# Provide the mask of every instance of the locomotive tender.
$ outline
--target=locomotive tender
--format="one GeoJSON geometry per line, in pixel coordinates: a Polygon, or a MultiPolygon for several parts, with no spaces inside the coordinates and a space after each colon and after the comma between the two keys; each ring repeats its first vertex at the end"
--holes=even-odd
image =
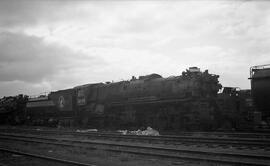
{"type": "Polygon", "coordinates": [[[170,130],[189,129],[210,129],[212,124],[214,112],[216,108],[215,99],[221,86],[218,81],[219,75],[209,74],[207,70],[202,73],[198,67],[191,67],[179,76],[175,76],[164,78],[157,74],[152,74],[136,78],[134,77],[128,81],[112,82],[82,85],[69,89],[52,92],[45,98],[28,99],[27,108],[27,119],[34,123],[42,124],[43,123],[54,123],[58,122],[62,125],[74,125],[89,126],[97,128],[128,128],[130,129],[145,126],[151,126],[157,129],[162,130],[166,129],[170,130]]]}

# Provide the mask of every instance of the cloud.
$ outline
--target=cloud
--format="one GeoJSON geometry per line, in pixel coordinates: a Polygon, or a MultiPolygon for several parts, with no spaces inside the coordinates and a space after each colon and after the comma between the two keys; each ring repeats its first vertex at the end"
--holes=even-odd
{"type": "MultiPolygon", "coordinates": [[[[75,4],[70,1],[43,1],[23,0],[19,1],[13,0],[3,0],[1,1],[0,2],[0,26],[2,27],[9,28],[18,26],[23,27],[27,27],[35,25],[46,22],[61,20],[66,15],[62,15],[65,10],[69,10],[72,5],[75,9],[76,7],[76,2],[75,4]],[[58,12],[60,7],[62,12],[58,12]]],[[[73,11],[76,12],[76,9],[73,11]]]]}
{"type": "Polygon", "coordinates": [[[18,81],[6,81],[0,83],[0,95],[1,97],[6,96],[12,96],[20,94],[31,95],[38,95],[45,92],[50,92],[52,89],[53,88],[49,82],[30,83],[29,82],[19,81],[18,81]]]}
{"type": "Polygon", "coordinates": [[[80,68],[87,67],[90,69],[101,62],[95,58],[85,54],[81,52],[76,52],[68,48],[55,44],[49,44],[43,41],[43,39],[38,37],[17,33],[0,33],[0,40],[0,80],[1,82],[10,81],[37,82],[41,82],[50,78],[58,73],[67,71],[71,68],[80,68]]]}
{"type": "Polygon", "coordinates": [[[19,86],[31,87],[35,85],[34,91],[45,89],[51,89],[55,90],[87,83],[103,82],[113,80],[129,79],[132,75],[136,76],[153,73],[157,73],[164,76],[177,75],[190,66],[197,66],[203,69],[208,69],[211,73],[220,75],[221,83],[226,86],[238,86],[244,88],[249,88],[248,74],[249,66],[270,63],[270,29],[270,11],[268,7],[270,3],[263,1],[258,2],[252,1],[165,1],[137,1],[133,2],[113,1],[41,1],[23,0],[21,1],[0,1],[0,84],[4,85],[8,82],[16,87],[14,93],[19,86]]]}

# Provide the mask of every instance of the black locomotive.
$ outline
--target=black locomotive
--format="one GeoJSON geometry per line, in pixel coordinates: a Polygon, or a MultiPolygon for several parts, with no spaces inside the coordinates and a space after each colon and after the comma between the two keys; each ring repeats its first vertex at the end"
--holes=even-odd
{"type": "Polygon", "coordinates": [[[223,93],[218,93],[222,87],[218,80],[219,75],[209,74],[207,70],[202,73],[198,67],[191,67],[179,76],[175,76],[164,78],[157,74],[153,74],[142,76],[138,78],[134,77],[128,81],[112,82],[82,85],[69,89],[57,91],[44,96],[40,96],[36,98],[29,98],[24,110],[25,119],[25,123],[36,125],[50,125],[73,126],[75,125],[95,128],[124,129],[137,129],[143,126],[150,126],[156,129],[161,130],[216,130],[222,128],[239,128],[249,120],[251,116],[247,116],[252,110],[247,101],[250,97],[250,91],[245,92],[237,90],[233,88],[223,88],[223,93]]]}

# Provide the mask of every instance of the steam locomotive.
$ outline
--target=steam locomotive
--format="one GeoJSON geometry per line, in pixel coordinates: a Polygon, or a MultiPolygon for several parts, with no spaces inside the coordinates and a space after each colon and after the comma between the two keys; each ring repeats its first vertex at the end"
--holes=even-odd
{"type": "Polygon", "coordinates": [[[173,76],[165,78],[157,74],[151,74],[137,78],[133,76],[131,80],[127,81],[99,83],[82,85],[69,89],[61,90],[37,97],[28,99],[24,109],[20,108],[19,112],[23,112],[23,122],[33,125],[49,125],[54,126],[58,125],[65,126],[78,126],[109,129],[137,129],[143,126],[150,126],[159,130],[216,130],[220,128],[248,128],[246,124],[250,124],[250,117],[249,115],[253,108],[248,99],[251,100],[250,91],[241,91],[234,88],[224,88],[222,93],[218,93],[222,87],[218,80],[219,76],[214,74],[209,74],[207,70],[203,72],[197,67],[191,67],[178,76],[173,76]]]}

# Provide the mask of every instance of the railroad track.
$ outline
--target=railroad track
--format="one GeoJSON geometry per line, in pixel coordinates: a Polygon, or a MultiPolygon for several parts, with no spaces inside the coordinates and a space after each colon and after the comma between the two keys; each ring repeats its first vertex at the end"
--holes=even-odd
{"type": "Polygon", "coordinates": [[[150,144],[140,144],[128,143],[112,141],[99,141],[81,140],[62,138],[53,138],[38,136],[29,136],[18,134],[4,134],[0,134],[0,139],[4,140],[34,143],[43,144],[50,144],[58,146],[64,146],[85,148],[100,149],[108,151],[119,152],[124,153],[128,153],[140,155],[154,156],[166,158],[182,159],[189,160],[196,160],[213,162],[218,163],[234,164],[243,165],[269,165],[270,161],[270,155],[265,154],[230,152],[222,152],[206,150],[195,150],[185,149],[171,148],[159,146],[154,146],[150,144]]]}
{"type": "MultiPolygon", "coordinates": [[[[252,133],[234,132],[182,132],[183,135],[191,136],[192,135],[198,135],[210,137],[212,136],[217,137],[223,137],[240,138],[270,138],[270,134],[268,133],[262,133],[258,132],[252,133]]],[[[180,135],[181,135],[181,133],[177,133],[180,135]]]]}
{"type": "Polygon", "coordinates": [[[8,132],[25,133],[35,134],[56,135],[64,135],[81,136],[90,139],[121,141],[130,142],[136,142],[147,143],[162,144],[185,145],[197,145],[201,146],[203,144],[209,147],[213,146],[216,147],[216,145],[220,146],[225,148],[233,146],[240,148],[251,148],[251,149],[255,148],[266,149],[270,151],[270,139],[264,138],[246,138],[224,137],[218,137],[196,136],[175,136],[171,135],[155,136],[131,135],[122,135],[118,133],[91,132],[83,133],[79,132],[55,130],[28,130],[16,129],[14,130],[0,130],[1,131],[8,132]]]}
{"type": "MultiPolygon", "coordinates": [[[[53,157],[37,154],[25,152],[20,151],[16,150],[9,149],[5,148],[1,148],[0,146],[0,151],[3,152],[5,152],[15,154],[26,156],[31,156],[29,157],[35,158],[51,161],[64,164],[80,166],[96,166],[96,165],[85,163],[74,161],[63,159],[53,157]]],[[[0,166],[3,165],[5,164],[0,164],[0,166]]]]}

